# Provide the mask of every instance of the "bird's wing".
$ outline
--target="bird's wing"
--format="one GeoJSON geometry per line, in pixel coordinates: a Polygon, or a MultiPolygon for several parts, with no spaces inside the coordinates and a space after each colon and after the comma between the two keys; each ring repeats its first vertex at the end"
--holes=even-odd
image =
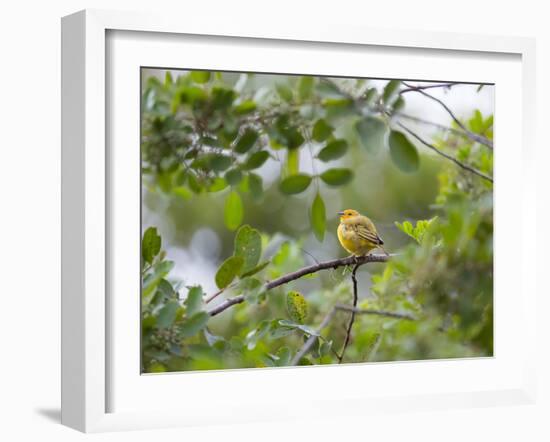
{"type": "Polygon", "coordinates": [[[374,244],[380,245],[385,244],[376,232],[376,230],[372,224],[372,222],[364,224],[355,224],[354,226],[357,233],[360,237],[374,244]]]}

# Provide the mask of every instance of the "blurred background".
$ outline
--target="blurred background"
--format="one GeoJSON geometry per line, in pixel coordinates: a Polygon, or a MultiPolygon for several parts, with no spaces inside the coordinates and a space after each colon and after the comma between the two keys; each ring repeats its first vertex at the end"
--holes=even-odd
{"type": "MultiPolygon", "coordinates": [[[[329,231],[324,242],[319,243],[310,230],[308,208],[316,189],[312,187],[302,194],[289,198],[277,191],[276,185],[279,178],[280,163],[272,158],[255,172],[262,176],[266,193],[264,202],[255,203],[252,197],[244,194],[245,222],[265,232],[302,240],[304,249],[320,261],[346,255],[345,251],[339,246],[336,235],[338,220],[337,212],[347,208],[354,208],[374,221],[389,250],[402,244],[407,238],[393,226],[395,221],[429,218],[435,213],[430,208],[438,191],[437,175],[441,168],[440,159],[426,148],[419,147],[423,158],[419,174],[405,175],[391,163],[388,152],[381,152],[374,162],[360,149],[338,162],[356,171],[356,180],[346,189],[324,188],[329,231]]],[[[190,285],[199,284],[208,292],[216,291],[214,275],[221,261],[231,254],[233,245],[233,234],[225,228],[223,218],[224,194],[203,194],[192,197],[167,195],[143,186],[142,231],[151,225],[159,228],[168,257],[176,263],[173,275],[190,285]]],[[[494,86],[485,86],[478,92],[479,85],[463,84],[449,89],[435,88],[429,94],[444,101],[459,118],[470,118],[473,109],[479,109],[483,115],[492,115],[494,99],[494,86]]],[[[262,74],[221,73],[224,83],[235,85],[241,81],[243,92],[248,92],[257,97],[270,92],[279,82],[296,82],[298,77],[262,74]]],[[[408,94],[402,112],[445,126],[452,126],[452,117],[436,102],[417,94],[408,94]]],[[[189,71],[154,69],[143,69],[142,75],[144,88],[152,76],[163,82],[168,71],[174,79],[187,75],[189,71]]],[[[440,132],[437,126],[410,121],[410,125],[418,134],[429,139],[440,132]]],[[[300,151],[300,169],[308,173],[314,172],[309,149],[300,151]]],[[[383,90],[389,80],[367,80],[370,86],[383,90]]],[[[327,169],[334,164],[317,163],[317,173],[327,169]]],[[[368,268],[362,268],[361,276],[368,284],[368,268]]],[[[343,126],[335,130],[345,136],[350,127],[343,126]]],[[[414,81],[415,85],[440,84],[414,81]]]]}
{"type": "MultiPolygon", "coordinates": [[[[310,264],[348,255],[337,241],[338,211],[352,207],[373,220],[388,252],[403,256],[394,263],[362,265],[357,274],[362,305],[405,310],[419,314],[427,305],[440,309],[421,325],[367,320],[366,332],[355,339],[349,355],[357,361],[492,355],[492,179],[479,179],[492,174],[493,85],[395,80],[330,78],[242,73],[142,69],[142,231],[154,227],[162,239],[163,259],[174,263],[167,277],[184,305],[188,288],[200,286],[205,298],[219,291],[215,276],[222,263],[233,254],[237,227],[249,224],[262,235],[262,260],[272,263],[257,279],[265,281],[310,264]],[[435,218],[452,220],[433,228],[433,239],[424,243],[422,232],[407,231],[406,224],[435,218]],[[304,189],[284,191],[282,182],[296,175],[306,175],[311,182],[304,189]],[[329,170],[347,170],[353,177],[333,184],[322,177],[329,170]],[[432,331],[467,326],[466,334],[435,337],[432,331]],[[477,177],[449,160],[449,156],[479,172],[477,177]],[[323,213],[315,215],[314,201],[317,195],[322,199],[323,213]],[[250,164],[255,151],[269,153],[256,164],[250,164]],[[241,146],[248,130],[255,132],[250,146],[241,146]],[[394,131],[404,135],[402,145],[391,142],[394,131]],[[397,330],[382,339],[379,327],[397,330]],[[328,148],[334,140],[346,144],[344,149],[328,148]],[[438,258],[432,251],[438,247],[448,249],[438,258]],[[437,289],[437,273],[447,278],[437,289]],[[464,251],[464,243],[476,242],[471,251],[464,251]],[[482,345],[467,342],[484,335],[482,345]],[[327,134],[319,132],[322,123],[329,128],[327,134]],[[475,259],[483,263],[475,270],[475,259]],[[455,276],[464,287],[455,284],[455,276]]],[[[304,295],[310,310],[308,321],[312,326],[319,322],[331,302],[351,302],[349,271],[340,268],[295,281],[278,296],[270,294],[251,306],[240,305],[209,321],[207,333],[229,343],[236,336],[251,355],[230,358],[226,352],[204,347],[191,356],[176,338],[176,362],[161,361],[155,351],[144,358],[146,371],[267,366],[279,360],[268,357],[285,348],[298,349],[303,335],[285,337],[284,343],[249,348],[250,335],[266,318],[287,317],[284,294],[291,288],[304,295]]],[[[226,290],[208,306],[216,306],[227,297],[247,291],[240,285],[226,290]]],[[[335,359],[316,354],[310,363],[332,363],[335,359]]],[[[343,340],[340,329],[333,340],[343,340]]]]}

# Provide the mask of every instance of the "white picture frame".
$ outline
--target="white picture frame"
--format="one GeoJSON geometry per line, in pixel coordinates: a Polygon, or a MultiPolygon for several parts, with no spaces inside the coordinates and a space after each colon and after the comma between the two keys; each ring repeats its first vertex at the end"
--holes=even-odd
{"type": "MultiPolygon", "coordinates": [[[[230,23],[210,21],[198,18],[184,25],[175,17],[145,14],[87,10],[63,18],[62,25],[62,374],[62,423],[85,432],[209,424],[213,417],[212,413],[207,414],[208,404],[198,404],[192,412],[183,406],[176,411],[139,407],[134,410],[113,408],[109,398],[113,388],[111,372],[114,359],[108,330],[114,322],[110,297],[110,247],[118,230],[108,228],[113,216],[113,203],[119,201],[111,189],[113,174],[118,173],[108,150],[111,134],[106,129],[106,121],[110,118],[108,65],[118,53],[109,50],[108,33],[139,33],[143,36],[196,38],[212,36],[258,42],[270,41],[288,48],[305,42],[310,45],[337,45],[336,50],[361,47],[398,48],[405,50],[428,50],[432,53],[468,53],[482,61],[484,54],[501,54],[518,58],[521,71],[521,127],[509,128],[521,145],[522,185],[515,191],[506,184],[506,162],[497,160],[496,175],[502,190],[508,189],[520,198],[522,232],[536,231],[529,226],[535,219],[534,175],[528,173],[532,165],[534,149],[532,105],[535,93],[535,49],[533,40],[513,37],[498,37],[334,26],[329,29],[309,24],[296,29],[290,26],[251,23],[246,27],[233,28],[230,23]]],[[[196,382],[207,381],[218,389],[227,388],[235,414],[214,413],[217,422],[237,422],[280,419],[297,416],[325,416],[331,407],[336,414],[364,414],[376,410],[390,411],[496,405],[506,403],[532,403],[535,393],[535,372],[534,339],[524,339],[525,348],[517,354],[517,363],[507,381],[483,388],[479,385],[463,386],[461,392],[445,390],[445,382],[436,383],[430,391],[378,393],[374,396],[358,388],[357,394],[313,396],[295,405],[282,405],[277,401],[262,408],[247,400],[259,394],[254,387],[240,398],[227,385],[249,379],[252,385],[273,376],[275,386],[291,373],[296,382],[306,382],[302,369],[267,370],[260,374],[241,371],[194,374],[196,382]],[[310,405],[304,413],[304,402],[310,405]]],[[[526,319],[535,317],[536,291],[526,257],[534,254],[535,241],[524,240],[518,252],[521,264],[521,295],[516,302],[525,338],[534,334],[535,323],[526,319]]],[[[337,379],[345,369],[349,392],[366,369],[364,365],[322,368],[325,378],[337,379]]],[[[429,367],[432,374],[452,370],[474,374],[481,369],[476,361],[460,360],[429,367]]],[[[425,366],[412,364],[373,364],[367,369],[421,376],[425,366]]],[[[162,396],[173,387],[178,374],[163,376],[154,386],[153,376],[141,376],[148,384],[145,389],[154,389],[162,396]]],[[[484,369],[488,377],[496,365],[487,365],[484,369]]],[[[499,250],[497,241],[495,261],[500,262],[499,250]]],[[[498,302],[494,319],[499,322],[498,302]]],[[[127,403],[135,400],[128,395],[127,403]]]]}

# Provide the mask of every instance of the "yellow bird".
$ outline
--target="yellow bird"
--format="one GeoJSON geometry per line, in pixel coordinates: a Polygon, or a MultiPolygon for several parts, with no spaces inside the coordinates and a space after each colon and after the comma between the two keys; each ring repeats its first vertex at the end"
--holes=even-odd
{"type": "Polygon", "coordinates": [[[337,213],[340,215],[340,223],[337,230],[338,239],[345,250],[355,256],[363,256],[367,254],[372,250],[378,248],[382,249],[387,256],[388,254],[382,246],[384,243],[378,234],[374,223],[367,217],[352,209],[348,209],[337,213]]]}

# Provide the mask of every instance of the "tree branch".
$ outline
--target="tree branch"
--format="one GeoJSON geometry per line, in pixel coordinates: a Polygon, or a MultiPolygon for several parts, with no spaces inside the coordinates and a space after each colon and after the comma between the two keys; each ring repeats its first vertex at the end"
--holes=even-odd
{"type": "Polygon", "coordinates": [[[406,83],[403,83],[410,89],[418,92],[428,98],[440,104],[447,112],[460,128],[464,131],[465,135],[472,140],[484,145],[493,150],[493,142],[485,137],[481,136],[470,131],[465,127],[463,123],[459,120],[448,106],[440,99],[425,92],[422,87],[415,87],[410,85],[406,83]]]}
{"type": "Polygon", "coordinates": [[[406,119],[418,123],[427,125],[432,126],[438,129],[452,133],[463,138],[469,139],[468,134],[462,131],[462,130],[451,127],[431,121],[421,118],[404,113],[400,112],[392,112],[391,115],[406,119]]]}
{"type": "Polygon", "coordinates": [[[341,304],[337,304],[335,308],[340,311],[353,311],[357,314],[360,315],[364,314],[369,315],[375,315],[393,318],[400,319],[404,319],[413,321],[417,319],[410,314],[394,312],[382,310],[362,309],[356,308],[352,306],[341,304]]]}
{"type": "Polygon", "coordinates": [[[397,122],[397,124],[412,136],[427,147],[431,149],[438,154],[451,161],[461,168],[470,172],[492,183],[493,183],[493,178],[481,172],[476,169],[461,162],[454,157],[442,151],[432,144],[426,141],[414,132],[400,122],[397,122]]]}
{"type": "Polygon", "coordinates": [[[403,83],[408,87],[399,91],[399,95],[409,92],[411,92],[428,89],[437,88],[445,88],[450,89],[451,87],[463,84],[469,84],[467,83],[449,83],[435,84],[423,86],[416,86],[410,85],[403,83]]]}
{"type": "MultiPolygon", "coordinates": [[[[365,256],[359,257],[351,256],[344,258],[327,261],[305,267],[299,270],[282,276],[272,281],[265,283],[264,290],[268,291],[274,288],[298,279],[306,275],[315,273],[321,270],[332,269],[351,265],[355,265],[359,266],[371,262],[387,262],[391,256],[370,254],[365,256]]],[[[232,306],[244,302],[245,298],[242,294],[235,297],[226,299],[225,301],[209,311],[210,316],[214,316],[222,312],[232,306]]]]}
{"type": "Polygon", "coordinates": [[[350,320],[347,327],[345,340],[340,354],[338,358],[338,363],[341,364],[346,350],[350,340],[351,336],[351,332],[355,318],[356,312],[355,310],[357,306],[358,301],[357,284],[356,273],[359,267],[359,264],[356,264],[352,272],[351,276],[353,284],[353,308],[351,311],[351,315],[350,320]]]}
{"type": "Polygon", "coordinates": [[[399,319],[412,320],[416,320],[416,318],[411,315],[404,313],[393,312],[381,310],[365,309],[360,309],[350,305],[336,304],[325,317],[317,329],[315,335],[311,335],[304,344],[291,361],[289,365],[293,366],[297,365],[302,358],[308,353],[318,337],[320,337],[322,330],[328,326],[337,312],[340,311],[352,312],[357,315],[365,314],[366,315],[375,315],[399,319]]]}

